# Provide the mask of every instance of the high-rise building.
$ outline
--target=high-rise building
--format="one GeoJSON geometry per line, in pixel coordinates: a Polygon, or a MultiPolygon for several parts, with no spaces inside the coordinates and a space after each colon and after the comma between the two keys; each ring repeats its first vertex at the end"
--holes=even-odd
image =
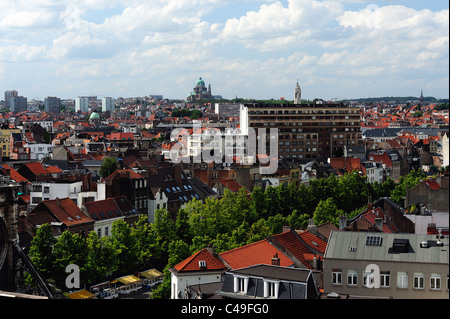
{"type": "Polygon", "coordinates": [[[13,97],[17,97],[18,96],[18,92],[15,90],[9,90],[5,91],[5,108],[10,108],[10,101],[13,97]]]}
{"type": "Polygon", "coordinates": [[[45,100],[45,111],[49,113],[59,113],[60,111],[60,99],[56,97],[47,97],[45,100]]]}
{"type": "Polygon", "coordinates": [[[12,97],[10,100],[10,108],[12,112],[22,112],[27,110],[27,98],[22,96],[15,96],[17,97],[12,97]]]}
{"type": "Polygon", "coordinates": [[[78,96],[75,100],[75,112],[79,112],[77,111],[84,112],[88,112],[89,106],[89,97],[83,96],[79,97],[78,96]]]}
{"type": "MultiPolygon", "coordinates": [[[[249,128],[254,128],[257,135],[259,127],[267,129],[274,128],[278,129],[278,152],[279,158],[312,159],[320,155],[324,157],[343,157],[344,145],[362,145],[362,134],[360,128],[360,113],[358,107],[350,107],[342,103],[327,103],[319,100],[314,103],[304,104],[297,104],[281,103],[277,105],[258,103],[252,103],[242,104],[240,108],[240,129],[246,134],[249,128]]],[[[269,136],[269,130],[265,133],[269,136]]]]}
{"type": "Polygon", "coordinates": [[[107,112],[105,111],[113,112],[115,109],[115,99],[111,97],[103,97],[102,100],[102,112],[107,112]]]}

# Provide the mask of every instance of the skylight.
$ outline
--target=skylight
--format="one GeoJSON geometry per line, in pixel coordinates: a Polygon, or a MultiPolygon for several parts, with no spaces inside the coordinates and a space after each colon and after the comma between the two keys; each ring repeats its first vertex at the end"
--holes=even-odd
{"type": "Polygon", "coordinates": [[[369,246],[381,246],[382,244],[382,237],[380,236],[372,236],[370,235],[366,237],[366,245],[369,246]]]}

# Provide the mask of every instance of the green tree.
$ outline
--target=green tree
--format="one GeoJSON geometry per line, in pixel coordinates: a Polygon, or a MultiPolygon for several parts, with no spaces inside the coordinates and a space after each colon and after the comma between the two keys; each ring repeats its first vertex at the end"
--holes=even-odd
{"type": "Polygon", "coordinates": [[[103,237],[99,238],[97,234],[92,231],[86,240],[87,249],[86,264],[86,268],[88,276],[88,281],[92,283],[96,282],[101,281],[106,277],[117,271],[117,252],[113,249],[112,244],[108,237],[103,237]]]}
{"type": "Polygon", "coordinates": [[[339,216],[345,213],[338,209],[332,197],[325,200],[321,200],[317,206],[315,212],[314,210],[313,218],[316,225],[320,225],[325,223],[330,222],[337,226],[339,223],[339,216]]]}
{"type": "Polygon", "coordinates": [[[114,157],[113,157],[108,156],[104,157],[102,164],[100,168],[100,176],[103,178],[105,178],[112,174],[113,172],[117,170],[117,159],[114,157]]]}
{"type": "Polygon", "coordinates": [[[112,228],[110,240],[113,248],[117,255],[116,261],[117,263],[117,271],[122,274],[126,274],[134,271],[135,270],[139,260],[138,254],[136,250],[136,238],[132,234],[131,227],[124,221],[122,219],[114,221],[112,228]]]}
{"type": "Polygon", "coordinates": [[[65,288],[65,280],[68,275],[65,270],[68,265],[73,264],[77,265],[80,270],[80,281],[85,284],[87,280],[86,272],[87,248],[84,238],[77,234],[72,233],[66,230],[62,234],[57,240],[55,244],[54,243],[53,253],[55,257],[55,267],[53,277],[56,281],[58,287],[64,290],[65,288]]]}
{"type": "Polygon", "coordinates": [[[51,229],[49,224],[43,224],[37,229],[36,234],[31,243],[29,254],[31,260],[35,266],[41,273],[44,277],[48,279],[52,278],[52,274],[54,273],[55,265],[55,257],[53,253],[53,247],[56,242],[56,239],[52,233],[51,229]]]}

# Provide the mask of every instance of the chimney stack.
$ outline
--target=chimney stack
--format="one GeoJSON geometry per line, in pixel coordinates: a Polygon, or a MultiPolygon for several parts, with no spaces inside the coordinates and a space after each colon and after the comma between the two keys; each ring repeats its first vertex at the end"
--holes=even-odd
{"type": "Polygon", "coordinates": [[[343,230],[347,225],[347,217],[343,215],[342,215],[340,216],[339,217],[339,230],[343,230]]]}
{"type": "Polygon", "coordinates": [[[307,227],[307,231],[315,235],[317,235],[317,226],[315,224],[313,219],[309,219],[309,222],[307,227]]]}
{"type": "Polygon", "coordinates": [[[378,217],[376,218],[375,219],[375,226],[380,230],[384,229],[383,228],[383,219],[378,217]]]}
{"type": "Polygon", "coordinates": [[[272,265],[280,266],[280,258],[278,257],[278,253],[276,253],[272,259],[272,265]]]}

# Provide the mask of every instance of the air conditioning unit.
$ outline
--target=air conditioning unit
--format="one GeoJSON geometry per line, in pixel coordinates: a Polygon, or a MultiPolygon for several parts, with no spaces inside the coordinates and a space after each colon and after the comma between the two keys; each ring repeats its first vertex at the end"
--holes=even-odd
{"type": "Polygon", "coordinates": [[[420,244],[421,249],[422,248],[428,248],[428,242],[426,241],[422,242],[420,244]]]}

